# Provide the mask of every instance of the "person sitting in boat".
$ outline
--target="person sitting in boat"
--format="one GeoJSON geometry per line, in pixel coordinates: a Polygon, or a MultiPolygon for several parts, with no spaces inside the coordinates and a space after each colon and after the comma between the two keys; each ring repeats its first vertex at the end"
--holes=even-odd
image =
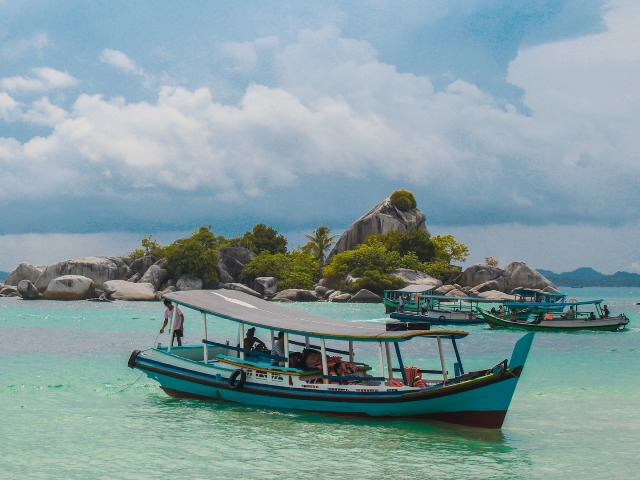
{"type": "Polygon", "coordinates": [[[243,347],[246,350],[252,350],[264,352],[269,352],[268,348],[266,347],[265,343],[255,336],[255,327],[252,327],[247,330],[246,338],[245,336],[243,347]]]}
{"type": "MultiPolygon", "coordinates": [[[[280,331],[277,336],[275,340],[273,349],[271,351],[271,355],[281,357],[285,357],[284,344],[284,332],[280,331]]],[[[271,363],[274,365],[284,366],[285,362],[279,359],[273,358],[271,363]]]]}
{"type": "Polygon", "coordinates": [[[498,311],[498,313],[501,317],[505,315],[505,309],[503,305],[500,305],[498,311]]]}
{"type": "Polygon", "coordinates": [[[544,316],[544,320],[547,321],[551,321],[553,320],[553,316],[551,312],[546,312],[544,316]]]}
{"type": "Polygon", "coordinates": [[[570,305],[569,309],[566,314],[566,318],[569,319],[574,319],[575,317],[575,313],[572,305],[571,307],[570,305]]]}
{"type": "Polygon", "coordinates": [[[596,320],[596,316],[594,312],[592,311],[589,316],[589,320],[596,320]]]}

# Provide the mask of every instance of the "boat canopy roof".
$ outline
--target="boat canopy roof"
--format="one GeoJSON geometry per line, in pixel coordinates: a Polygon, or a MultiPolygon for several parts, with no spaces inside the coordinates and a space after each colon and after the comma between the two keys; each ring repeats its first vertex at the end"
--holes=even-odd
{"type": "Polygon", "coordinates": [[[392,292],[411,293],[422,293],[431,291],[437,288],[433,285],[410,284],[405,287],[401,289],[393,290],[388,290],[384,293],[392,292]]]}
{"type": "Polygon", "coordinates": [[[549,302],[522,302],[516,301],[504,302],[504,305],[508,307],[539,307],[537,308],[552,307],[556,308],[559,307],[567,307],[583,305],[597,305],[603,302],[603,299],[596,299],[598,300],[575,301],[549,302]]]}
{"type": "Polygon", "coordinates": [[[548,298],[565,298],[567,295],[563,293],[555,292],[550,292],[538,289],[521,287],[519,287],[512,290],[513,295],[533,295],[537,294],[538,295],[545,296],[548,298]]]}
{"type": "Polygon", "coordinates": [[[465,296],[463,297],[442,295],[422,294],[419,298],[427,299],[431,299],[441,301],[459,301],[473,303],[503,303],[508,300],[504,299],[494,298],[472,297],[465,296]]]}
{"type": "Polygon", "coordinates": [[[334,319],[290,308],[274,302],[269,302],[240,291],[222,289],[218,290],[194,290],[174,292],[166,295],[169,300],[183,306],[214,315],[233,321],[259,327],[312,337],[364,341],[401,342],[416,337],[437,337],[453,339],[466,337],[469,332],[458,330],[429,330],[387,331],[385,325],[334,319]]]}

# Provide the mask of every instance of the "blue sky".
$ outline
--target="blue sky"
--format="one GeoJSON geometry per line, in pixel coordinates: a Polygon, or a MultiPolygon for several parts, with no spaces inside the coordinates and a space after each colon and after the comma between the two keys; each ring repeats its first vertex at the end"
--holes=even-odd
{"type": "Polygon", "coordinates": [[[492,255],[502,263],[525,261],[534,267],[562,271],[589,265],[602,272],[639,271],[640,89],[640,3],[629,0],[512,2],[507,0],[326,2],[0,1],[0,270],[11,270],[21,261],[43,265],[78,256],[129,253],[149,233],[166,243],[209,223],[216,234],[236,236],[263,222],[286,234],[292,248],[321,223],[339,232],[399,187],[413,191],[432,234],[452,233],[471,248],[470,265],[492,255]]]}

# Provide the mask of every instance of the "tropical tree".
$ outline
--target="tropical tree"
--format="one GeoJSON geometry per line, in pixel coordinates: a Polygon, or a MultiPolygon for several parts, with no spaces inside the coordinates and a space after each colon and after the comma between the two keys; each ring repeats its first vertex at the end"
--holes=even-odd
{"type": "Polygon", "coordinates": [[[321,267],[325,264],[326,257],[337,235],[330,235],[331,230],[328,226],[321,225],[314,230],[312,234],[306,234],[305,236],[309,241],[303,248],[313,256],[321,267]]]}
{"type": "Polygon", "coordinates": [[[220,242],[220,237],[216,237],[211,231],[211,226],[206,227],[202,226],[189,237],[177,240],[167,247],[162,248],[162,255],[165,259],[167,263],[167,267],[171,276],[175,278],[181,275],[186,275],[201,278],[205,284],[214,284],[218,279],[216,268],[218,264],[218,258],[217,247],[220,242]]]}
{"type": "Polygon", "coordinates": [[[243,246],[245,246],[257,254],[266,251],[273,254],[287,252],[287,241],[285,237],[279,233],[273,228],[264,224],[256,224],[251,232],[247,232],[241,237],[240,241],[243,246]]]}

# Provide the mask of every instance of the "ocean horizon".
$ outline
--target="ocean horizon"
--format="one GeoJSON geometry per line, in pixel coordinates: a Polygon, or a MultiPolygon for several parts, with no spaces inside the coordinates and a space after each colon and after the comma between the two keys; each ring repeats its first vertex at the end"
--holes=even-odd
{"type": "MultiPolygon", "coordinates": [[[[624,332],[538,333],[502,430],[488,430],[421,421],[342,417],[316,413],[257,408],[221,402],[169,398],[155,382],[126,366],[133,349],[144,349],[168,339],[158,334],[164,312],[160,302],[25,301],[18,298],[0,298],[0,331],[4,340],[0,348],[0,401],[3,406],[0,432],[3,442],[0,478],[135,478],[144,477],[239,478],[354,478],[358,479],[473,478],[515,479],[626,478],[635,477],[640,420],[638,372],[640,365],[640,291],[637,287],[561,289],[579,300],[603,298],[613,313],[625,312],[631,321],[624,332]]],[[[514,342],[524,333],[473,325],[465,328],[471,334],[458,343],[467,369],[494,364],[510,355],[514,342]]],[[[289,307],[356,322],[383,322],[387,319],[382,304],[296,303],[289,307]]],[[[199,343],[201,324],[198,316],[187,314],[185,329],[186,343],[199,343]]]]}

